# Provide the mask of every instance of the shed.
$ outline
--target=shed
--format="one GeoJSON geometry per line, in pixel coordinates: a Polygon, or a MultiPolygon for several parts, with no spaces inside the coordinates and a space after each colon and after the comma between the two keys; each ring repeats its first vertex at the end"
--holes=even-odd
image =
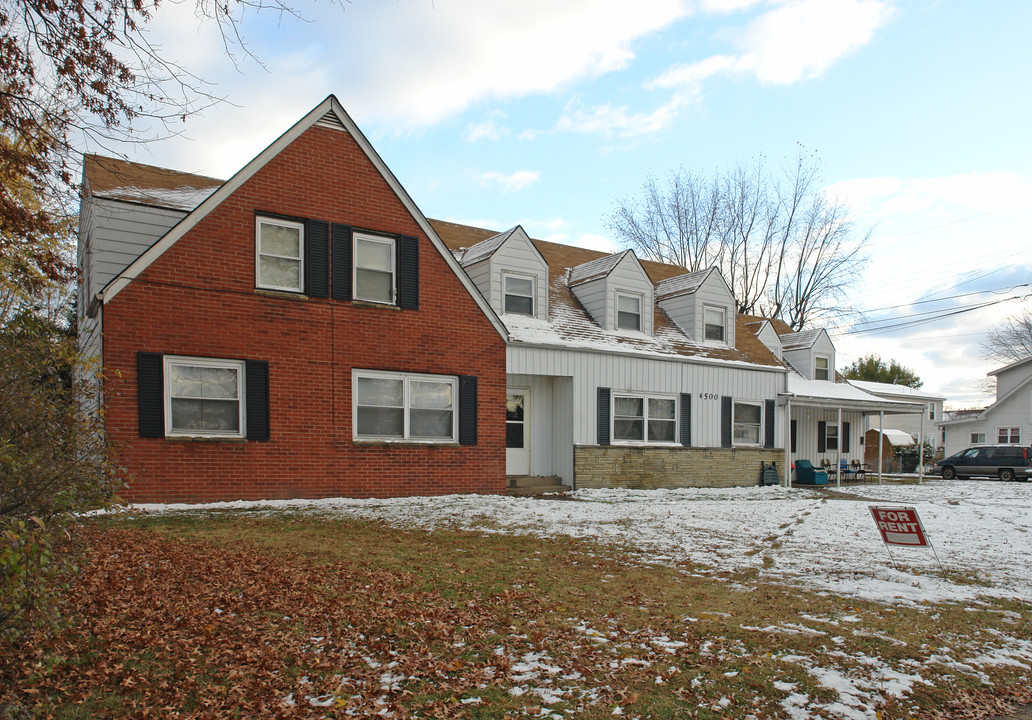
{"type": "MultiPolygon", "coordinates": [[[[914,445],[915,441],[912,435],[902,430],[886,428],[883,432],[882,448],[883,468],[889,471],[899,471],[898,462],[894,455],[895,447],[914,445]]],[[[872,468],[878,468],[879,430],[871,429],[865,433],[865,463],[870,464],[872,468]]]]}

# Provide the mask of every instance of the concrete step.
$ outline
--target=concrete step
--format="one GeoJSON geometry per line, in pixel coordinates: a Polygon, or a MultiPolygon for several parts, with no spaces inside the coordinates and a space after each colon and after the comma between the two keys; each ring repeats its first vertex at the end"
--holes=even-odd
{"type": "Polygon", "coordinates": [[[508,487],[506,494],[510,496],[521,497],[526,497],[557,493],[566,493],[570,491],[570,486],[564,484],[544,485],[525,487],[508,487]]]}
{"type": "Polygon", "coordinates": [[[570,486],[563,483],[561,478],[557,476],[508,476],[507,494],[511,496],[531,496],[549,493],[564,493],[570,491],[570,486]]]}

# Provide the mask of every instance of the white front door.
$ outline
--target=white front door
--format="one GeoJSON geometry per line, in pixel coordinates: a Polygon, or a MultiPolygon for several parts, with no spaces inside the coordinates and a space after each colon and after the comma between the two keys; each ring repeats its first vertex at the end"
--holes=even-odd
{"type": "Polygon", "coordinates": [[[530,475],[529,428],[529,391],[521,389],[508,389],[507,394],[506,417],[506,475],[530,475]]]}

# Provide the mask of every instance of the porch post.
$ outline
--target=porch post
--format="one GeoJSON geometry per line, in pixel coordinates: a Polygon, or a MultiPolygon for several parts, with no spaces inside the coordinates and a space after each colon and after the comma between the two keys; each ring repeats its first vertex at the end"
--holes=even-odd
{"type": "Polygon", "coordinates": [[[883,462],[884,423],[884,410],[880,410],[879,415],[879,432],[878,455],[878,479],[879,485],[882,484],[883,462]]]}
{"type": "Polygon", "coordinates": [[[922,412],[920,426],[920,433],[918,445],[918,465],[919,485],[923,483],[923,454],[924,432],[924,420],[927,409],[927,405],[924,405],[922,412]]]}
{"type": "Polygon", "coordinates": [[[841,450],[844,440],[842,432],[842,408],[839,406],[837,413],[837,423],[838,427],[837,432],[838,438],[836,450],[836,459],[835,463],[836,477],[836,486],[841,487],[841,450]]]}
{"type": "Polygon", "coordinates": [[[783,424],[785,430],[784,443],[784,486],[789,489],[792,487],[791,472],[791,403],[790,399],[786,399],[785,408],[785,420],[783,424]]]}

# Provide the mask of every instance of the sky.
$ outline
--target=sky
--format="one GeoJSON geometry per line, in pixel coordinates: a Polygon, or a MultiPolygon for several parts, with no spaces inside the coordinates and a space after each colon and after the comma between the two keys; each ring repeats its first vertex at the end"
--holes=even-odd
{"type": "Polygon", "coordinates": [[[706,174],[763,159],[769,167],[786,167],[802,151],[818,156],[825,191],[848,205],[857,227],[870,230],[866,265],[855,277],[850,302],[868,315],[867,333],[846,325],[833,332],[839,370],[870,352],[902,363],[924,379],[923,390],[945,396],[948,408],[984,406],[992,400],[979,385],[998,364],[982,358],[985,329],[1032,306],[1032,93],[1030,89],[1032,4],[1018,0],[972,3],[967,0],[570,0],[418,0],[321,2],[293,0],[300,16],[244,9],[239,26],[249,51],[230,59],[215,25],[197,19],[193,2],[162,3],[147,31],[151,39],[225,101],[190,117],[172,138],[123,148],[131,160],[227,179],[329,94],[336,95],[426,216],[499,230],[521,224],[532,237],[604,250],[621,249],[606,223],[617,202],[634,196],[650,173],[660,178],[679,167],[706,174]]]}

